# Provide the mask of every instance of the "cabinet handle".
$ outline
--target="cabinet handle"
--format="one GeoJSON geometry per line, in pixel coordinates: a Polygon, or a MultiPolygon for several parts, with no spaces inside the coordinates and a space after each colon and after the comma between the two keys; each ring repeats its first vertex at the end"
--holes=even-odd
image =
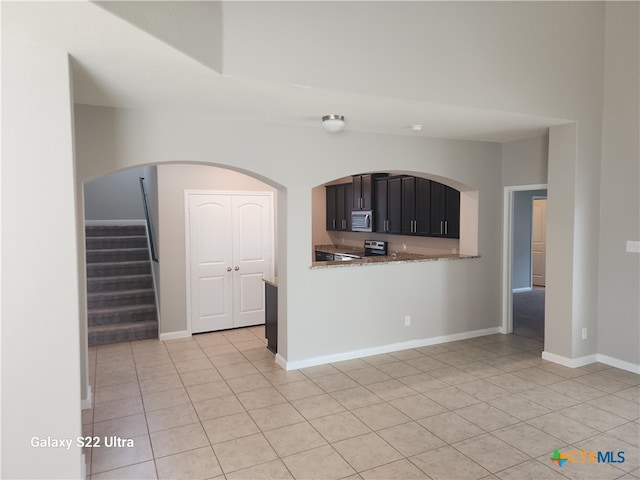
{"type": "Polygon", "coordinates": [[[446,235],[448,235],[448,221],[445,221],[444,224],[445,228],[444,233],[446,235]]]}
{"type": "Polygon", "coordinates": [[[332,228],[335,229],[336,227],[336,221],[334,218],[332,221],[332,228]]]}
{"type": "Polygon", "coordinates": [[[440,222],[440,233],[442,236],[443,232],[443,223],[445,222],[441,221],[440,222]]]}

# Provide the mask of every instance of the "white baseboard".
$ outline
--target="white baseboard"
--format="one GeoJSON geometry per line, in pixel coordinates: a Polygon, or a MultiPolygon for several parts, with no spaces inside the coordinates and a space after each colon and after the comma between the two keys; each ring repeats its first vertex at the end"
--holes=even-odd
{"type": "Polygon", "coordinates": [[[90,409],[92,406],[92,390],[91,385],[87,385],[87,398],[81,400],[81,409],[83,410],[90,409]]]}
{"type": "Polygon", "coordinates": [[[386,353],[432,345],[500,333],[500,327],[491,328],[435,337],[413,340],[357,350],[347,352],[316,357],[290,362],[279,355],[276,355],[276,363],[286,370],[292,370],[359,358],[386,353]]]}
{"type": "Polygon", "coordinates": [[[162,340],[160,341],[177,339],[190,337],[191,333],[186,330],[182,330],[184,331],[180,331],[164,333],[159,334],[159,339],[162,340]]]}
{"type": "Polygon", "coordinates": [[[598,362],[606,364],[610,366],[631,372],[636,374],[640,374],[640,364],[635,364],[602,354],[597,354],[598,362]]]}
{"type": "Polygon", "coordinates": [[[632,372],[633,373],[640,374],[640,365],[625,361],[601,354],[593,354],[576,358],[570,358],[543,351],[542,356],[543,359],[571,368],[577,368],[594,363],[602,363],[613,367],[632,372]]]}
{"type": "Polygon", "coordinates": [[[277,364],[284,369],[287,370],[287,362],[280,354],[276,354],[275,356],[275,360],[276,364],[277,364]]]}
{"type": "Polygon", "coordinates": [[[133,225],[146,225],[146,221],[143,219],[130,219],[126,220],[85,220],[85,226],[110,226],[133,225]]]}
{"type": "Polygon", "coordinates": [[[544,351],[543,350],[542,355],[542,359],[546,360],[571,368],[578,368],[598,361],[596,354],[575,358],[570,358],[544,351]]]}

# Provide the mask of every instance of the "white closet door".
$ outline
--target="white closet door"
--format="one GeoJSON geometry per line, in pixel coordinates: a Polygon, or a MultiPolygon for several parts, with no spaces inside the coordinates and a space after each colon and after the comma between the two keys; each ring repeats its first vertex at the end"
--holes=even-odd
{"type": "Polygon", "coordinates": [[[227,195],[209,195],[191,194],[189,210],[190,240],[190,284],[191,330],[195,333],[233,328],[233,277],[231,267],[233,261],[232,254],[232,219],[231,198],[227,195]]]}
{"type": "Polygon", "coordinates": [[[271,195],[245,195],[190,193],[189,198],[189,261],[191,333],[198,333],[261,324],[265,322],[264,284],[262,278],[273,276],[273,224],[271,195]]]}
{"type": "Polygon", "coordinates": [[[234,195],[232,200],[233,218],[234,296],[234,327],[263,324],[265,320],[264,285],[262,278],[273,276],[272,255],[273,221],[271,211],[271,195],[234,195]]]}

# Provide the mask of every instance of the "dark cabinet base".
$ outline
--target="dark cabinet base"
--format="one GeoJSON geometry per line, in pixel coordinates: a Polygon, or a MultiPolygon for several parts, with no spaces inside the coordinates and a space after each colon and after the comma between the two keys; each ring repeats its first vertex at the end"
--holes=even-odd
{"type": "Polygon", "coordinates": [[[278,324],[277,317],[277,287],[269,283],[265,283],[265,329],[267,341],[267,348],[274,353],[277,353],[278,324]]]}

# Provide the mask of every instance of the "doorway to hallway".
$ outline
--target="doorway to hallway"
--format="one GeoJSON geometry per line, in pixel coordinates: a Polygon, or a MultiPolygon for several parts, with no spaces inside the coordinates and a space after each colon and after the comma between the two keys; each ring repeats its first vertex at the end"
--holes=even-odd
{"type": "Polygon", "coordinates": [[[545,303],[546,228],[546,184],[505,187],[504,206],[504,246],[503,256],[504,260],[503,277],[503,318],[502,329],[504,333],[512,333],[544,343],[545,315],[544,317],[545,303]]]}

